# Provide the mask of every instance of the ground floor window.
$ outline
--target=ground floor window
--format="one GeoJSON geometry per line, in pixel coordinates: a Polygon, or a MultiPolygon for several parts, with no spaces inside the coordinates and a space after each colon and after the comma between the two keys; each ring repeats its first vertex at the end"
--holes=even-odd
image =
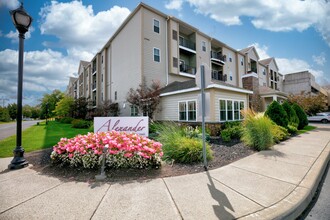
{"type": "Polygon", "coordinates": [[[219,100],[220,110],[220,121],[225,121],[242,120],[243,118],[242,114],[240,114],[240,110],[244,109],[244,101],[237,100],[221,99],[219,100]]]}
{"type": "Polygon", "coordinates": [[[131,114],[131,116],[138,116],[138,107],[135,105],[131,105],[131,110],[130,108],[131,114]]]}
{"type": "Polygon", "coordinates": [[[179,102],[179,120],[182,121],[196,121],[196,108],[196,101],[181,101],[183,102],[179,102]]]}

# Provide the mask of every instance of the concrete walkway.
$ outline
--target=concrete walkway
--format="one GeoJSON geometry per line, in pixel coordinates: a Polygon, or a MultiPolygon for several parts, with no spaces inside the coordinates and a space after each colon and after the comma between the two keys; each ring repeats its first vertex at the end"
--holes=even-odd
{"type": "Polygon", "coordinates": [[[7,172],[6,168],[12,158],[0,159],[0,219],[142,219],[236,219],[293,219],[305,209],[312,197],[330,157],[330,127],[324,127],[290,139],[275,146],[273,150],[256,153],[243,159],[221,168],[202,173],[138,182],[126,182],[110,184],[106,183],[91,183],[64,181],[40,174],[29,168],[7,172]]]}

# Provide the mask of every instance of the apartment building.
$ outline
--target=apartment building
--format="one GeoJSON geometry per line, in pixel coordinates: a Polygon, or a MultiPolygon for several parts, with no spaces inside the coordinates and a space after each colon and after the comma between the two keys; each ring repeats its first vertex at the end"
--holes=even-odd
{"type": "Polygon", "coordinates": [[[154,81],[159,81],[163,87],[161,95],[160,111],[154,116],[156,120],[189,121],[201,122],[201,70],[205,72],[206,122],[219,122],[243,119],[239,111],[248,107],[251,95],[256,92],[263,98],[265,106],[273,100],[280,101],[286,99],[286,94],[282,92],[283,84],[283,77],[279,72],[275,59],[260,60],[254,46],[239,51],[203,33],[196,28],[174,17],[169,16],[141,2],[103,47],[90,62],[81,61],[78,69],[77,97],[85,97],[93,101],[93,107],[97,107],[107,100],[118,103],[120,108],[120,114],[124,116],[137,115],[136,108],[125,101],[130,88],[136,89],[143,82],[150,84],[154,81]]]}

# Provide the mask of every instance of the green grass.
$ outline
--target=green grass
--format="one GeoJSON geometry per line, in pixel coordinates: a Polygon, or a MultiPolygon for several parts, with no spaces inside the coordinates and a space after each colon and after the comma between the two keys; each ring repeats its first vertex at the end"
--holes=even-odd
{"type": "MultiPolygon", "coordinates": [[[[71,138],[79,134],[86,134],[91,130],[87,129],[79,129],[71,128],[71,124],[64,124],[54,121],[49,121],[47,126],[44,121],[38,125],[34,125],[27,129],[22,132],[22,145],[25,151],[25,152],[29,152],[33,151],[47,148],[51,147],[55,145],[59,142],[61,137],[71,138]]],[[[13,151],[16,146],[16,135],[12,136],[0,141],[0,158],[13,156],[13,151]]]]}
{"type": "Polygon", "coordinates": [[[308,125],[306,126],[301,130],[299,130],[298,129],[297,134],[302,134],[315,129],[317,127],[308,125]]]}

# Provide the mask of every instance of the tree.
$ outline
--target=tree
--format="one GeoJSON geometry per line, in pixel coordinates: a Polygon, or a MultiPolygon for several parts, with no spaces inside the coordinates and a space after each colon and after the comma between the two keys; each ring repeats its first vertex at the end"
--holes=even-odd
{"type": "Polygon", "coordinates": [[[9,113],[8,108],[2,107],[0,105],[0,121],[5,122],[7,122],[11,120],[9,113]]]}
{"type": "Polygon", "coordinates": [[[10,103],[7,107],[9,114],[11,119],[14,120],[17,118],[17,104],[15,103],[11,104],[10,103]]]}
{"type": "Polygon", "coordinates": [[[86,98],[82,97],[75,100],[74,99],[73,110],[73,116],[74,118],[85,119],[88,111],[88,103],[86,98]]]}
{"type": "Polygon", "coordinates": [[[289,95],[288,99],[291,104],[296,103],[301,107],[302,107],[306,114],[310,115],[314,115],[319,112],[325,111],[326,109],[326,97],[321,93],[317,94],[317,95],[309,93],[305,93],[303,92],[299,95],[289,95]]]}
{"type": "Polygon", "coordinates": [[[56,103],[56,106],[54,112],[57,117],[72,117],[73,109],[74,104],[75,102],[73,98],[68,96],[64,96],[61,100],[56,103]]]}
{"type": "Polygon", "coordinates": [[[292,107],[295,111],[299,119],[298,129],[300,130],[304,128],[304,127],[308,125],[308,121],[306,113],[304,111],[298,104],[294,103],[292,106],[292,107]]]}
{"type": "Polygon", "coordinates": [[[32,114],[32,107],[28,105],[25,105],[22,107],[22,111],[23,117],[30,118],[31,118],[32,114]]]}
{"type": "Polygon", "coordinates": [[[160,82],[157,82],[153,81],[150,87],[147,86],[145,82],[141,83],[137,89],[135,90],[131,88],[127,96],[127,101],[131,104],[135,106],[142,112],[144,116],[148,116],[152,119],[155,112],[160,102],[160,93],[161,87],[160,82]]]}
{"type": "Polygon", "coordinates": [[[273,101],[268,107],[265,113],[270,119],[278,125],[283,127],[287,128],[288,124],[288,117],[286,112],[283,108],[277,101],[273,101]]]}
{"type": "Polygon", "coordinates": [[[298,127],[299,123],[299,119],[295,111],[287,101],[285,101],[282,105],[283,108],[286,112],[288,117],[289,125],[291,125],[295,127],[296,128],[298,127]]]}
{"type": "Polygon", "coordinates": [[[31,117],[35,119],[40,118],[40,115],[41,111],[40,106],[36,106],[32,108],[31,113],[31,117]]]}
{"type": "Polygon", "coordinates": [[[41,101],[41,118],[46,118],[46,113],[47,115],[47,117],[52,117],[56,114],[52,111],[54,111],[57,103],[58,102],[64,97],[64,93],[63,93],[59,90],[55,90],[50,94],[44,94],[44,95],[41,101]]]}

